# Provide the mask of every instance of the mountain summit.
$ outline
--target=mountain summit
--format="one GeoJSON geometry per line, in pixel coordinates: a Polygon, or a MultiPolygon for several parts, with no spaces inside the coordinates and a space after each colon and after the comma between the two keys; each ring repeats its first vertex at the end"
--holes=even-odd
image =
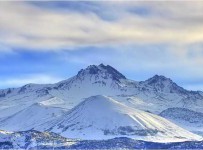
{"type": "Polygon", "coordinates": [[[153,85],[153,84],[166,82],[171,83],[173,82],[171,79],[166,77],[162,75],[154,75],[153,77],[146,80],[147,81],[149,85],[153,85]]]}
{"type": "Polygon", "coordinates": [[[160,91],[163,92],[163,91],[171,93],[177,93],[181,94],[188,93],[186,92],[188,91],[183,88],[179,86],[169,78],[166,77],[162,75],[154,75],[154,76],[148,79],[143,82],[140,83],[146,85],[144,86],[149,86],[153,87],[156,91],[160,91]]]}
{"type": "Polygon", "coordinates": [[[104,87],[116,89],[121,88],[123,85],[123,80],[127,80],[126,77],[114,68],[108,65],[105,65],[102,64],[98,65],[91,65],[84,69],[81,69],[77,74],[77,75],[67,80],[62,81],[56,84],[57,85],[59,85],[55,88],[70,89],[74,86],[75,87],[79,87],[81,88],[88,85],[95,86],[104,87]]]}
{"type": "Polygon", "coordinates": [[[107,78],[109,77],[114,80],[117,81],[121,82],[120,81],[120,79],[126,79],[126,77],[114,68],[109,65],[108,65],[101,64],[97,66],[95,65],[91,65],[86,68],[87,69],[82,69],[78,72],[77,76],[80,77],[88,74],[93,75],[102,75],[103,78],[107,78]]]}

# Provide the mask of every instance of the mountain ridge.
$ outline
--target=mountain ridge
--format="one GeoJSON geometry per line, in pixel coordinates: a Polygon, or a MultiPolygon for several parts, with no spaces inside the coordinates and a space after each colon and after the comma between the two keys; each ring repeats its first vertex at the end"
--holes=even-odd
{"type": "MultiPolygon", "coordinates": [[[[200,105],[198,101],[203,99],[203,94],[198,91],[189,91],[179,86],[170,79],[160,75],[156,75],[144,81],[139,82],[128,79],[111,66],[101,64],[97,66],[95,65],[90,65],[85,69],[81,69],[78,74],[66,80],[61,81],[54,84],[27,84],[21,87],[17,88],[11,88],[0,90],[0,104],[5,107],[5,112],[8,112],[7,108],[9,104],[5,102],[7,99],[12,100],[25,99],[25,97],[30,97],[34,103],[46,100],[52,97],[56,97],[68,103],[69,109],[73,107],[80,102],[81,99],[87,97],[94,95],[107,95],[111,96],[120,95],[135,95],[133,96],[146,100],[150,97],[153,99],[160,101],[161,104],[164,99],[170,99],[175,96],[175,99],[180,99],[181,103],[180,107],[190,107],[189,101],[195,105],[200,105]]],[[[19,110],[21,106],[12,110],[19,110]]],[[[162,108],[158,113],[162,111],[167,108],[162,108]]],[[[32,104],[27,104],[24,108],[32,104]]],[[[6,114],[3,111],[2,114],[6,114]]]]}
{"type": "MultiPolygon", "coordinates": [[[[95,74],[102,70],[99,68],[103,68],[107,70],[108,71],[110,70],[110,74],[119,74],[116,76],[118,76],[117,78],[115,77],[116,80],[123,79],[127,79],[127,78],[113,67],[109,65],[99,64],[101,65],[90,65],[84,69],[81,69],[76,75],[76,76],[80,76],[82,74],[86,71],[88,70],[90,74],[95,74]],[[114,71],[111,72],[111,70],[112,70],[114,71]]],[[[23,89],[23,87],[25,88],[27,87],[40,86],[38,85],[43,86],[49,86],[60,83],[61,82],[66,81],[72,78],[71,76],[69,79],[67,79],[51,84],[45,84],[29,83],[19,87],[13,88],[11,87],[3,89],[0,89],[0,96],[1,94],[3,98],[3,95],[7,93],[8,95],[12,90],[21,88],[22,89],[18,91],[24,90],[23,89]]],[[[144,81],[137,81],[130,79],[131,80],[136,82],[140,82],[141,83],[156,79],[165,80],[169,80],[174,83],[173,80],[162,75],[155,74],[155,75],[149,78],[144,81]]],[[[203,93],[203,91],[201,91],[198,90],[194,92],[198,92],[203,93]]],[[[193,91],[191,90],[186,90],[189,91],[193,91]]]]}
{"type": "MultiPolygon", "coordinates": [[[[18,113],[21,111],[31,107],[34,103],[41,103],[52,107],[56,106],[60,108],[69,110],[73,108],[86,99],[84,98],[90,97],[96,95],[105,95],[133,109],[140,110],[158,115],[159,114],[166,109],[175,107],[186,108],[198,112],[203,112],[203,96],[201,92],[190,91],[186,90],[179,86],[174,82],[170,79],[160,75],[156,75],[144,81],[139,82],[127,79],[125,76],[120,73],[115,69],[108,65],[101,64],[97,66],[93,65],[79,71],[78,74],[66,80],[64,80],[55,84],[28,84],[19,88],[12,88],[5,90],[1,90],[0,93],[6,93],[0,99],[0,119],[1,125],[5,119],[18,113]]],[[[40,124],[44,125],[45,121],[40,124]]],[[[37,117],[37,112],[34,116],[37,117]]],[[[20,127],[19,123],[16,124],[20,127]]]]}

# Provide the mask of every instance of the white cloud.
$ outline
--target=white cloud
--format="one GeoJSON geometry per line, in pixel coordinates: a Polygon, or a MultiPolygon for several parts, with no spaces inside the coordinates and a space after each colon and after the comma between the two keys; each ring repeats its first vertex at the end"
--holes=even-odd
{"type": "MultiPolygon", "coordinates": [[[[92,12],[87,12],[83,13],[75,11],[57,11],[50,9],[34,6],[28,3],[22,2],[0,2],[0,42],[10,45],[34,49],[47,50],[53,50],[66,47],[92,45],[103,45],[127,43],[149,44],[152,43],[163,43],[180,44],[184,45],[203,41],[203,29],[202,22],[203,24],[203,2],[189,2],[185,3],[177,2],[121,2],[120,3],[112,2],[107,3],[93,2],[96,4],[105,6],[109,9],[115,10],[115,8],[118,8],[117,19],[113,21],[107,21],[102,19],[92,12]],[[151,15],[145,17],[128,12],[127,9],[134,7],[145,7],[149,8],[151,15]]],[[[112,11],[112,13],[116,13],[116,11],[112,11]]]]}

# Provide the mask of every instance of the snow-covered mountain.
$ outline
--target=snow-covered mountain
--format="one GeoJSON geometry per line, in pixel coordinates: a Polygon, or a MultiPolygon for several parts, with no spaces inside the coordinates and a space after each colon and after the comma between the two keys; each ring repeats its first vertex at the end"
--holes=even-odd
{"type": "Polygon", "coordinates": [[[15,88],[3,90],[0,91],[0,93],[4,93],[2,97],[0,97],[0,118],[2,118],[10,116],[30,106],[35,103],[47,100],[53,97],[53,96],[50,95],[46,89],[47,88],[51,86],[52,85],[44,85],[32,84],[28,84],[24,86],[19,88],[15,88]]]}
{"type": "Polygon", "coordinates": [[[64,114],[67,110],[64,109],[59,107],[55,107],[44,105],[43,102],[41,103],[36,103],[23,110],[22,110],[11,116],[6,118],[6,119],[1,120],[0,125],[0,129],[11,131],[22,131],[34,129],[35,127],[39,127],[40,125],[57,118],[64,114]]]}
{"type": "Polygon", "coordinates": [[[83,98],[86,98],[95,95],[105,94],[106,95],[118,95],[122,94],[133,93],[134,91],[134,86],[136,82],[126,79],[126,77],[120,73],[115,69],[112,67],[108,65],[106,66],[102,64],[101,64],[97,66],[93,65],[90,66],[85,69],[80,70],[77,75],[69,79],[55,84],[53,88],[54,89],[49,92],[53,95],[62,99],[66,99],[67,105],[68,108],[72,108],[81,102],[83,98]]]}
{"type": "Polygon", "coordinates": [[[43,101],[50,99],[55,98],[58,106],[70,109],[77,105],[85,98],[95,95],[106,95],[111,96],[123,103],[132,107],[152,112],[158,114],[164,110],[175,106],[187,108],[196,111],[203,112],[203,95],[199,92],[192,91],[188,91],[180,87],[176,84],[170,79],[163,76],[156,75],[148,80],[140,82],[133,81],[128,79],[111,66],[101,64],[97,66],[93,64],[85,69],[80,70],[77,75],[69,79],[60,82],[55,84],[42,85],[34,84],[29,84],[19,88],[13,88],[2,90],[0,90],[0,118],[6,117],[15,114],[15,113],[28,107],[35,103],[43,101]]]}
{"type": "Polygon", "coordinates": [[[184,128],[190,131],[198,134],[203,135],[203,113],[197,112],[184,108],[169,108],[160,113],[160,117],[161,116],[167,119],[184,128]]]}
{"type": "Polygon", "coordinates": [[[118,102],[137,110],[143,110],[155,114],[159,114],[166,109],[176,107],[189,109],[196,112],[203,112],[203,94],[199,91],[188,91],[179,86],[170,79],[160,75],[156,75],[149,79],[139,82],[127,79],[127,78],[111,66],[101,64],[99,65],[93,65],[89,66],[85,69],[80,70],[76,75],[66,80],[53,84],[30,84],[17,88],[12,88],[0,90],[0,127],[14,131],[23,129],[44,129],[48,127],[43,125],[49,122],[52,126],[53,118],[52,114],[56,111],[56,114],[60,114],[61,110],[70,110],[83,101],[85,98],[96,95],[106,95],[110,98],[112,98],[118,102]],[[22,118],[29,118],[25,120],[18,121],[22,118]],[[40,110],[38,114],[35,110],[40,110]],[[39,119],[39,114],[43,117],[39,119]],[[39,120],[36,124],[35,120],[39,120]],[[11,125],[15,123],[15,126],[11,125]],[[42,128],[38,125],[42,125],[42,128]],[[32,115],[32,117],[28,117],[32,115]]]}
{"type": "Polygon", "coordinates": [[[69,112],[58,119],[54,122],[52,122],[53,126],[48,130],[57,133],[65,137],[73,138],[86,139],[90,140],[91,139],[110,139],[116,137],[130,137],[134,139],[149,141],[169,142],[179,141],[196,140],[200,140],[201,137],[191,133],[179,127],[163,118],[153,114],[131,108],[114,100],[111,98],[104,96],[98,95],[86,99],[74,108],[69,112]]]}
{"type": "Polygon", "coordinates": [[[82,101],[83,98],[88,97],[94,95],[102,94],[109,95],[115,95],[119,94],[126,93],[126,87],[130,88],[131,82],[125,78],[125,76],[120,73],[116,70],[110,66],[105,66],[102,64],[98,66],[92,65],[84,69],[80,70],[77,75],[67,80],[65,80],[55,84],[40,85],[36,84],[28,84],[22,87],[18,88],[11,88],[3,90],[0,90],[0,118],[6,117],[14,114],[19,111],[24,109],[37,102],[45,101],[54,97],[60,100],[58,106],[63,107],[70,109],[72,108],[82,101]],[[63,103],[60,102],[63,101],[63,103]]]}
{"type": "Polygon", "coordinates": [[[200,92],[194,91],[189,91],[179,86],[170,79],[163,76],[156,75],[151,78],[145,81],[141,81],[136,88],[138,92],[131,96],[127,95],[126,98],[120,98],[124,101],[127,100],[129,104],[129,106],[148,111],[158,114],[162,111],[168,108],[175,107],[173,106],[178,107],[187,108],[196,111],[203,112],[203,96],[198,93],[200,92]]]}

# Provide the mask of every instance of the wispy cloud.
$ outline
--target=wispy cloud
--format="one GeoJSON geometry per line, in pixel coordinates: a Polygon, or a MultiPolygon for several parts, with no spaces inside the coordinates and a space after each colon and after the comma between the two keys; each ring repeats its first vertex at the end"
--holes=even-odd
{"type": "Polygon", "coordinates": [[[29,83],[42,84],[49,84],[58,82],[62,80],[62,78],[51,76],[40,74],[33,74],[31,75],[23,76],[15,78],[9,78],[2,80],[1,81],[1,88],[12,87],[19,87],[29,83]]]}
{"type": "MultiPolygon", "coordinates": [[[[47,50],[60,49],[65,47],[76,46],[101,45],[127,43],[149,44],[156,43],[187,44],[203,42],[203,34],[202,36],[203,28],[202,24],[203,22],[203,2],[164,2],[166,3],[158,2],[118,2],[118,4],[115,2],[91,2],[96,6],[101,7],[103,12],[108,12],[114,14],[116,20],[107,20],[101,17],[105,15],[103,14],[98,15],[97,11],[88,9],[84,12],[79,11],[80,9],[73,11],[73,9],[64,9],[67,11],[61,11],[45,7],[40,7],[40,5],[35,5],[31,3],[19,2],[1,2],[0,9],[0,42],[14,46],[30,48],[36,48],[42,50],[46,49],[47,50]],[[147,10],[151,10],[146,15],[148,16],[143,18],[143,13],[147,10]],[[132,11],[134,7],[135,11],[132,11]]],[[[48,4],[52,2],[43,2],[48,4]]],[[[66,2],[67,4],[72,2],[66,2]]]]}

